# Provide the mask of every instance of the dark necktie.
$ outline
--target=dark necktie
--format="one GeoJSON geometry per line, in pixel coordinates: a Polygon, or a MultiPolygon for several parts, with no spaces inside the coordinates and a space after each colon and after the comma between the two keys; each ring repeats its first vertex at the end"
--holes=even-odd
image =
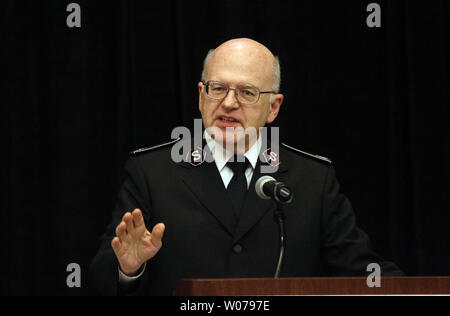
{"type": "Polygon", "coordinates": [[[245,197],[247,190],[247,180],[245,175],[245,171],[248,166],[249,162],[246,157],[244,163],[244,159],[241,155],[238,160],[237,156],[235,156],[226,164],[233,170],[234,174],[229,184],[228,183],[227,191],[232,201],[234,210],[238,219],[245,197]]]}

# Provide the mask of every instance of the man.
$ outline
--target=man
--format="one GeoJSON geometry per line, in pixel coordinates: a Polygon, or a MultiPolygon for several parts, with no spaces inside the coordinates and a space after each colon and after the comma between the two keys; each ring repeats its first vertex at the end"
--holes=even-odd
{"type": "MultiPolygon", "coordinates": [[[[276,206],[274,202],[258,198],[254,189],[256,180],[261,177],[261,166],[274,161],[260,159],[261,145],[260,128],[275,121],[283,101],[283,95],[279,93],[280,75],[278,59],[263,45],[250,39],[235,39],[224,43],[209,53],[205,60],[202,81],[198,83],[199,108],[206,131],[205,153],[214,162],[206,163],[173,162],[170,144],[135,152],[126,164],[127,178],[121,189],[112,222],[102,240],[102,245],[91,266],[92,287],[102,294],[124,294],[171,295],[179,278],[273,277],[276,268],[279,248],[279,230],[272,217],[276,206]],[[249,137],[239,131],[254,128],[257,137],[249,137]],[[240,160],[239,169],[228,160],[240,160]]],[[[379,263],[383,275],[402,275],[394,264],[384,261],[370,249],[368,237],[357,228],[350,203],[339,191],[333,168],[327,159],[305,153],[283,145],[277,153],[276,170],[271,176],[290,185],[296,196],[290,205],[285,206],[287,241],[281,277],[300,277],[325,275],[338,276],[365,275],[368,263],[379,263]]]]}

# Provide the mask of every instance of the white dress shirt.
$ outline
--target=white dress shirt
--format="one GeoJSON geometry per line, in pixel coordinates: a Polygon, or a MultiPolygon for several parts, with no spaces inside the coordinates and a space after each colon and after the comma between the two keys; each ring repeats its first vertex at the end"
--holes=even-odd
{"type": "MultiPolygon", "coordinates": [[[[235,154],[229,151],[222,147],[222,145],[218,143],[205,131],[205,139],[208,146],[210,150],[218,170],[220,174],[226,189],[234,174],[231,168],[227,164],[228,160],[235,154]]],[[[246,170],[245,175],[247,179],[247,187],[248,189],[255,169],[261,147],[261,139],[259,138],[249,149],[244,155],[248,160],[250,164],[246,170]]]]}

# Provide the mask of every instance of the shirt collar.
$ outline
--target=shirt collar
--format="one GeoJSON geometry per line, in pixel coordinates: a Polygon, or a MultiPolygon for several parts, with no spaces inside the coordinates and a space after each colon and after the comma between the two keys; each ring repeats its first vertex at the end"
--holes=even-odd
{"type": "MultiPolygon", "coordinates": [[[[210,150],[212,156],[220,173],[228,161],[234,154],[234,153],[224,148],[210,136],[205,129],[204,136],[207,144],[210,150]]],[[[244,155],[250,163],[253,169],[255,169],[256,165],[262,145],[260,136],[257,140],[252,146],[244,155]]]]}

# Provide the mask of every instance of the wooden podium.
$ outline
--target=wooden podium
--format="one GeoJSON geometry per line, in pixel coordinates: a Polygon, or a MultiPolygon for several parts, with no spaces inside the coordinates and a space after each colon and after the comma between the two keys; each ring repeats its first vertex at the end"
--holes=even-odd
{"type": "Polygon", "coordinates": [[[381,287],[375,287],[371,288],[367,286],[366,278],[356,277],[348,278],[291,278],[269,279],[184,279],[179,282],[174,294],[177,296],[255,296],[278,295],[415,295],[450,294],[450,277],[381,277],[381,287]]]}

